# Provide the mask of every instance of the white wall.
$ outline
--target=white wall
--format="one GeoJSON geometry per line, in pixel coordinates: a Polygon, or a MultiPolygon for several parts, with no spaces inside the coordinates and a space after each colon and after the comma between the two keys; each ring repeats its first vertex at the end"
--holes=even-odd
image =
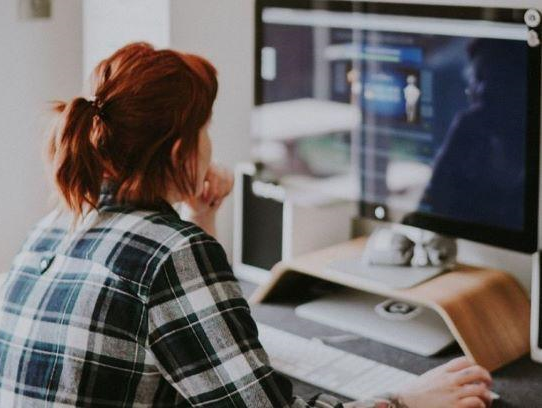
{"type": "Polygon", "coordinates": [[[83,2],[83,46],[84,78],[87,78],[97,63],[128,43],[136,41],[146,41],[160,48],[168,47],[170,42],[169,9],[169,0],[93,0],[83,2]]]}
{"type": "MultiPolygon", "coordinates": [[[[196,53],[205,56],[217,67],[219,74],[219,94],[214,108],[213,121],[211,132],[213,143],[215,160],[233,168],[234,164],[249,158],[249,132],[250,114],[253,98],[253,57],[254,37],[253,33],[254,9],[254,0],[171,0],[171,46],[179,50],[196,53]]],[[[225,246],[227,253],[231,256],[233,228],[233,205],[231,197],[224,204],[219,214],[217,226],[219,240],[225,246]]]]}
{"type": "Polygon", "coordinates": [[[37,20],[19,20],[17,10],[18,0],[3,0],[0,16],[0,136],[1,143],[0,156],[0,271],[5,271],[32,225],[47,211],[49,195],[43,161],[44,131],[46,122],[47,101],[70,98],[80,92],[82,67],[81,2],[72,0],[54,0],[51,19],[37,20]]]}

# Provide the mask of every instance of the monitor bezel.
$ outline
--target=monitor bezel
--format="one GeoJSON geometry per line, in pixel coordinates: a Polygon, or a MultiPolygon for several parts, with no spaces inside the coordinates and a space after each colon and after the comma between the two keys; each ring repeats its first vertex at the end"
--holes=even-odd
{"type": "MultiPolygon", "coordinates": [[[[540,168],[539,160],[540,145],[541,85],[541,47],[529,47],[527,77],[529,86],[527,96],[527,130],[525,152],[526,156],[526,169],[524,215],[524,225],[522,230],[514,230],[470,222],[459,221],[420,212],[408,213],[401,221],[389,220],[455,237],[526,253],[534,253],[538,247],[539,186],[540,168]]],[[[263,27],[262,14],[264,9],[270,7],[301,9],[316,9],[346,12],[361,12],[375,14],[473,20],[482,20],[495,22],[524,23],[525,8],[514,8],[417,4],[413,3],[388,3],[365,1],[339,0],[256,0],[255,14],[255,75],[254,104],[260,106],[263,102],[263,81],[259,74],[261,69],[260,50],[263,45],[263,27]]],[[[374,213],[375,207],[382,205],[365,201],[359,201],[360,216],[377,219],[374,213]]],[[[541,27],[535,29],[540,36],[541,27]]]]}
{"type": "Polygon", "coordinates": [[[532,273],[531,296],[531,335],[530,339],[531,349],[531,355],[532,359],[538,362],[542,362],[542,334],[541,319],[542,315],[541,310],[542,305],[540,297],[542,293],[541,268],[541,253],[539,250],[532,258],[532,273]]]}

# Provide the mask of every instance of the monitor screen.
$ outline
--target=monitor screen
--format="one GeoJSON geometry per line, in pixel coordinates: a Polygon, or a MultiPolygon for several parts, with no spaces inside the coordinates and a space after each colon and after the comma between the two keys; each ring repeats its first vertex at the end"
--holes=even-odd
{"type": "Polygon", "coordinates": [[[525,10],[482,9],[461,7],[385,5],[350,2],[306,2],[293,1],[290,8],[285,3],[262,0],[259,9],[256,97],[259,113],[259,138],[283,142],[298,159],[312,155],[321,168],[353,173],[356,186],[345,186],[345,190],[356,193],[363,215],[410,224],[458,236],[527,251],[536,248],[538,168],[540,77],[539,44],[527,42],[529,29],[523,19],[525,10]],[[347,146],[349,154],[337,155],[338,146],[347,146]],[[333,152],[322,155],[323,145],[333,152]]]}

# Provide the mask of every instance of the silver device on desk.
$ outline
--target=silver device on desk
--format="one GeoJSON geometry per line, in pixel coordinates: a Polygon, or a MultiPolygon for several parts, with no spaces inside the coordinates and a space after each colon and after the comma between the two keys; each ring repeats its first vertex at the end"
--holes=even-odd
{"type": "Polygon", "coordinates": [[[304,318],[345,331],[354,333],[367,338],[423,356],[433,356],[456,341],[440,316],[431,309],[355,290],[345,290],[333,294],[327,295],[296,307],[295,312],[298,316],[304,318]]]}

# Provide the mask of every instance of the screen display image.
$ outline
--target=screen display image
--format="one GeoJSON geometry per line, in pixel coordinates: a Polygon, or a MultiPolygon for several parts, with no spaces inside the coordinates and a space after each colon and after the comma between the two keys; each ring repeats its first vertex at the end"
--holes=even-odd
{"type": "Polygon", "coordinates": [[[322,138],[333,137],[337,144],[348,147],[350,154],[330,155],[344,162],[341,171],[355,173],[357,195],[361,201],[385,208],[386,212],[405,216],[414,213],[513,231],[523,231],[525,222],[528,117],[529,53],[525,24],[403,16],[387,16],[335,11],[269,7],[262,10],[260,77],[260,90],[257,109],[276,112],[277,116],[256,116],[261,128],[269,128],[271,122],[280,123],[282,137],[267,136],[296,147],[294,154],[310,150],[310,145],[323,146],[322,138]],[[306,124],[304,129],[291,125],[302,121],[306,124]],[[328,121],[335,122],[335,128],[329,126],[328,121]]]}

